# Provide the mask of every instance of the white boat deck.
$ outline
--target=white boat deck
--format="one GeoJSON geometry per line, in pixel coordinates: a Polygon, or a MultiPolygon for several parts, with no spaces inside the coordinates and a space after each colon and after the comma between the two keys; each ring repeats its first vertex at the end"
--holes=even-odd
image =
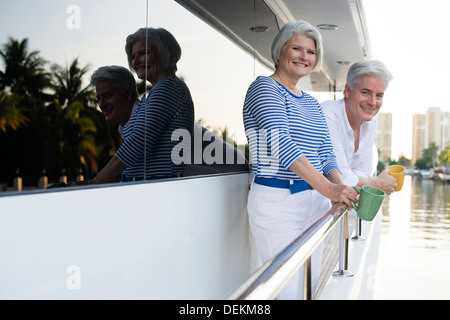
{"type": "Polygon", "coordinates": [[[356,218],[353,210],[349,215],[349,234],[350,234],[348,259],[348,270],[352,272],[355,276],[342,278],[330,276],[337,268],[337,264],[339,256],[339,228],[336,228],[328,237],[325,241],[325,246],[323,260],[323,266],[326,266],[322,270],[315,299],[320,300],[368,300],[372,299],[375,278],[376,274],[380,236],[381,220],[381,208],[374,220],[370,222],[366,221],[362,221],[362,237],[366,240],[355,240],[351,239],[355,234],[356,218]]]}

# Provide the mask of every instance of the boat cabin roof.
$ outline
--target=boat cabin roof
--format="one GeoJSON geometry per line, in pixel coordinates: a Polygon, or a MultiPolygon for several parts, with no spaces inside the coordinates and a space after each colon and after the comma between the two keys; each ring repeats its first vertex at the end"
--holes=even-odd
{"type": "Polygon", "coordinates": [[[360,0],[225,0],[174,0],[209,25],[224,35],[242,49],[254,57],[262,64],[273,70],[270,52],[272,40],[283,25],[290,21],[301,20],[307,21],[319,29],[323,38],[324,52],[324,58],[322,70],[309,75],[313,91],[330,91],[343,90],[348,69],[351,64],[366,58],[371,58],[371,52],[363,6],[360,0]]]}

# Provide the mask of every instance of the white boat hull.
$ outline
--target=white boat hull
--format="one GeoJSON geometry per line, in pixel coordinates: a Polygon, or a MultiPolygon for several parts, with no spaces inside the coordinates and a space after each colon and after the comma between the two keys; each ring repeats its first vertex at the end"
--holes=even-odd
{"type": "Polygon", "coordinates": [[[62,192],[42,192],[0,197],[0,299],[223,299],[255,271],[259,262],[250,240],[246,208],[249,175],[245,173],[232,175],[153,183],[141,183],[124,186],[112,186],[83,189],[76,188],[62,192]]]}

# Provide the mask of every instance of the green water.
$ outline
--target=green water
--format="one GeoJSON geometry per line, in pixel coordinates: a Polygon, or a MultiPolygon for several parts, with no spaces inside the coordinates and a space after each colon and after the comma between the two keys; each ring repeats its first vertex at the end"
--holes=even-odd
{"type": "Polygon", "coordinates": [[[387,197],[383,205],[380,246],[377,273],[374,290],[374,299],[400,300],[433,299],[450,299],[450,184],[431,180],[424,180],[417,177],[406,176],[403,189],[387,197]]]}

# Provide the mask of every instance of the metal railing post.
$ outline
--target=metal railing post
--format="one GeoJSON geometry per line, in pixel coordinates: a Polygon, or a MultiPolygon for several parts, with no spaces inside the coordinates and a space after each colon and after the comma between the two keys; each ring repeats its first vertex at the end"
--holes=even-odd
{"type": "Polygon", "coordinates": [[[312,288],[311,261],[311,256],[309,256],[304,265],[304,291],[303,296],[304,300],[312,300],[312,288]]]}
{"type": "Polygon", "coordinates": [[[362,221],[356,214],[356,223],[355,236],[352,237],[352,240],[357,241],[363,241],[367,240],[363,237],[362,236],[362,221]]]}
{"type": "Polygon", "coordinates": [[[333,277],[351,277],[355,274],[348,270],[348,242],[349,238],[348,217],[348,210],[341,220],[340,236],[339,265],[339,269],[333,273],[333,277]]]}
{"type": "Polygon", "coordinates": [[[338,211],[339,205],[335,204],[329,211],[306,230],[296,239],[274,258],[269,260],[247,279],[242,285],[229,295],[228,300],[252,300],[275,299],[284,286],[292,277],[297,272],[303,267],[304,271],[303,278],[300,272],[298,280],[299,285],[298,298],[309,299],[313,298],[311,271],[311,255],[314,251],[345,215],[342,211],[338,211]],[[300,298],[302,291],[302,285],[304,295],[300,298]]]}

